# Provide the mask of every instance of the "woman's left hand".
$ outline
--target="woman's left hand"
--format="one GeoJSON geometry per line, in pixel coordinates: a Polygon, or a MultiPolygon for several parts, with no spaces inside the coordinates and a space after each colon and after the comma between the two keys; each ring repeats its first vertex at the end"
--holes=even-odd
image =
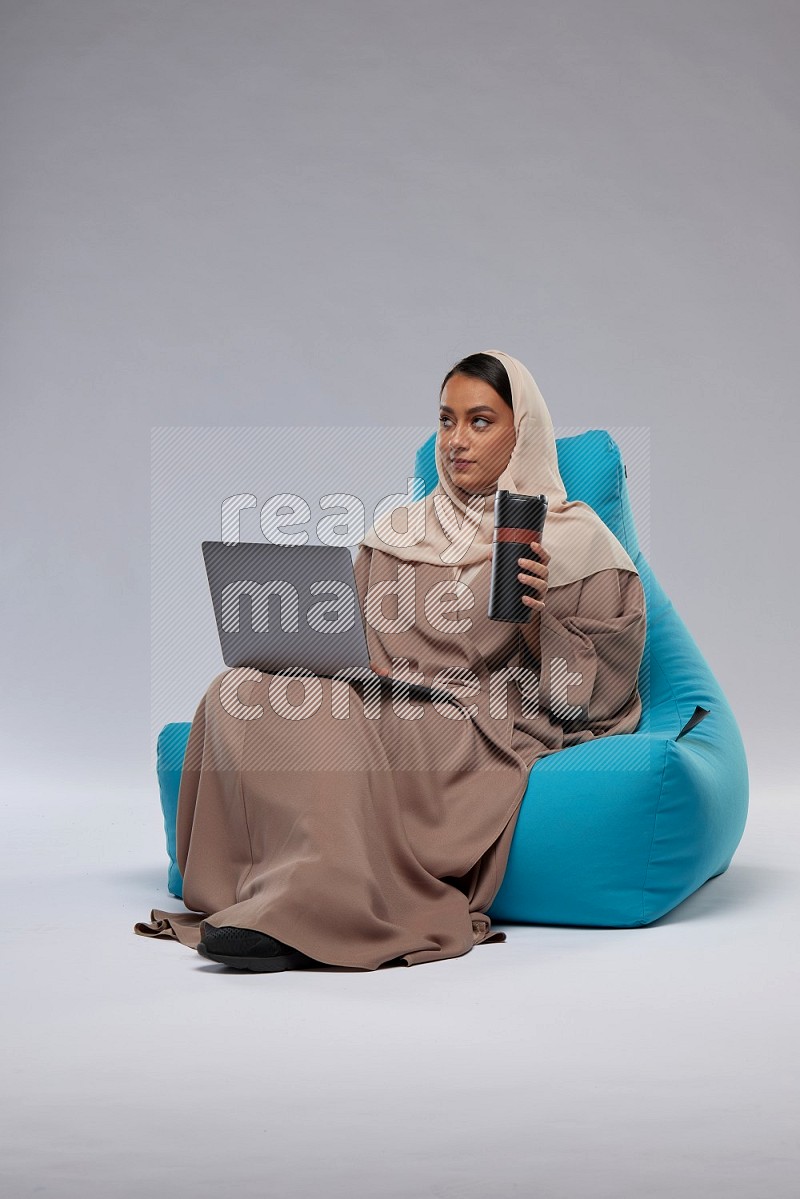
{"type": "Polygon", "coordinates": [[[545,608],[545,599],[548,589],[549,563],[551,556],[547,549],[540,543],[536,541],[531,541],[531,549],[537,557],[533,558],[522,557],[517,560],[521,568],[518,579],[532,588],[535,594],[533,596],[523,595],[522,599],[524,603],[539,612],[545,608]]]}

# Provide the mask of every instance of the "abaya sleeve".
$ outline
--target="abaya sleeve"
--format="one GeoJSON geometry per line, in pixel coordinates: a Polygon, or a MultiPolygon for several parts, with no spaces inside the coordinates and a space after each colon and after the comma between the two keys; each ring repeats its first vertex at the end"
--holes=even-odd
{"type": "Polygon", "coordinates": [[[574,744],[609,734],[635,731],[643,710],[637,684],[646,636],[646,607],[641,579],[637,573],[612,567],[547,592],[540,618],[537,644],[534,627],[520,626],[523,641],[530,652],[526,661],[540,673],[539,703],[566,732],[565,743],[574,744]]]}

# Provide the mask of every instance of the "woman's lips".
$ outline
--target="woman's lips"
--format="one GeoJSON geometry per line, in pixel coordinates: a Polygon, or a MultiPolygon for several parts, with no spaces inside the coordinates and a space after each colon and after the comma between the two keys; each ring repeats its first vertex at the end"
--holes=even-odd
{"type": "Polygon", "coordinates": [[[462,459],[455,459],[452,463],[455,469],[465,469],[469,466],[473,464],[471,461],[462,459]]]}

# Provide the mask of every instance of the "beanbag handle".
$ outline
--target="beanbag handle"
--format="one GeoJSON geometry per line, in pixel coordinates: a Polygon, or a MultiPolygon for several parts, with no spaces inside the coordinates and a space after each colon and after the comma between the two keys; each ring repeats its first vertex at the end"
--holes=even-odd
{"type": "Polygon", "coordinates": [[[675,738],[676,742],[681,737],[687,733],[698,724],[709,714],[709,710],[705,709],[699,705],[695,707],[693,715],[680,731],[675,738]]]}

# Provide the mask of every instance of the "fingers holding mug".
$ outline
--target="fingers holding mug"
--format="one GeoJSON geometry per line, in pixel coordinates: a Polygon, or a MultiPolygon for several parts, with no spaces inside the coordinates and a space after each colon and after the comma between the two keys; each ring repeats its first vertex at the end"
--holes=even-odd
{"type": "Polygon", "coordinates": [[[534,595],[523,595],[522,602],[540,612],[544,608],[546,595],[549,588],[549,569],[550,553],[541,543],[534,540],[530,544],[534,557],[520,557],[517,562],[521,569],[517,576],[520,581],[532,589],[534,595]]]}

